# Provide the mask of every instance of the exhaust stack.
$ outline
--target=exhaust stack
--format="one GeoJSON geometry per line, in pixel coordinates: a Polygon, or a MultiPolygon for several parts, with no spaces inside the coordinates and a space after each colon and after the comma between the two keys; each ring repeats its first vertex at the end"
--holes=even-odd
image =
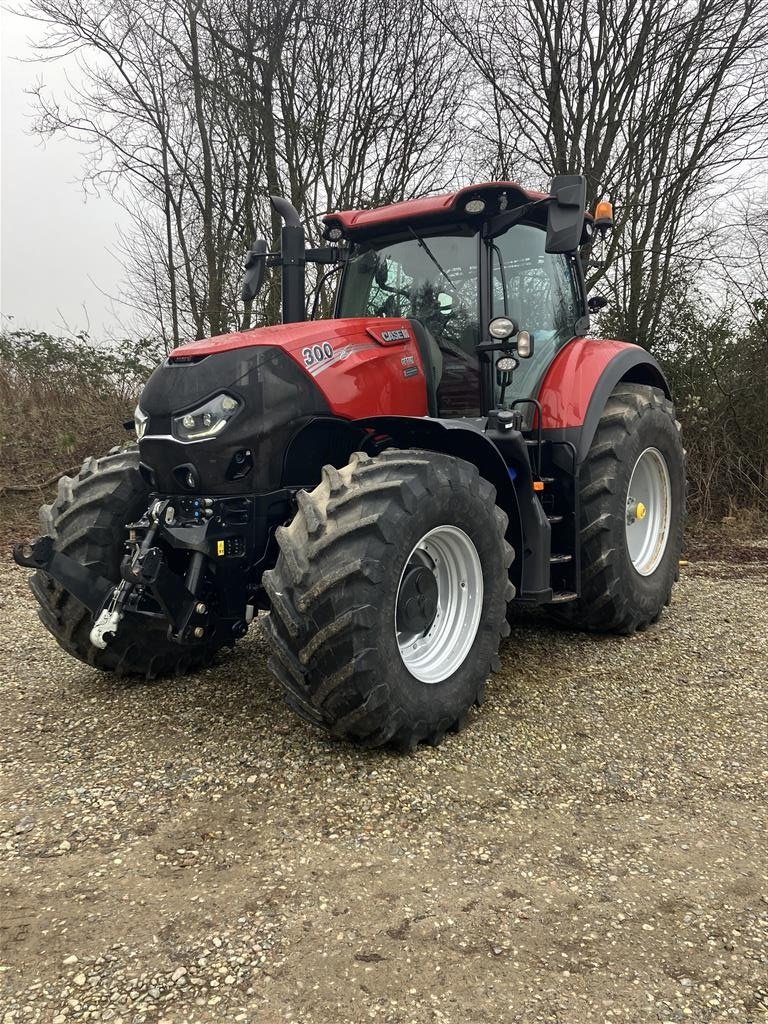
{"type": "Polygon", "coordinates": [[[283,221],[281,232],[281,252],[280,263],[281,267],[282,323],[301,322],[306,319],[305,272],[305,233],[298,212],[290,202],[280,196],[270,196],[270,202],[283,221]]]}

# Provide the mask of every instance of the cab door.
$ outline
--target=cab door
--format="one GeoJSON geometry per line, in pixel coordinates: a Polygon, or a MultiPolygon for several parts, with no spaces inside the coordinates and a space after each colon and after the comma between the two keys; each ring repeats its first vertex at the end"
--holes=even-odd
{"type": "Polygon", "coordinates": [[[519,368],[514,373],[512,386],[506,392],[506,399],[528,398],[536,394],[541,380],[557,352],[585,329],[585,304],[583,286],[575,255],[545,253],[546,232],[544,226],[529,222],[518,222],[502,228],[491,222],[487,233],[488,263],[490,270],[490,318],[505,315],[513,320],[518,330],[525,330],[534,336],[534,352],[530,358],[520,360],[519,368]]]}

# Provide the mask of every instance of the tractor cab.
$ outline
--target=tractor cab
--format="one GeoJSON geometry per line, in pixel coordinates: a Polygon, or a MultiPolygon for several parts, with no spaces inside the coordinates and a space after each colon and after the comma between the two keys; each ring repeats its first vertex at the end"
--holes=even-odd
{"type": "MultiPolygon", "coordinates": [[[[580,175],[555,178],[550,193],[537,193],[505,181],[474,185],[447,195],[411,200],[372,210],[335,212],[324,217],[324,236],[335,246],[306,250],[299,217],[286,200],[272,199],[284,219],[281,256],[275,261],[283,267],[283,321],[304,320],[305,282],[300,261],[340,264],[341,274],[335,302],[335,317],[340,320],[367,318],[405,319],[413,325],[426,362],[431,365],[429,414],[441,418],[487,416],[492,409],[532,399],[557,351],[575,336],[585,333],[589,320],[579,248],[593,233],[592,217],[585,213],[585,180],[580,175]]],[[[266,244],[260,241],[249,255],[243,298],[253,297],[264,278],[260,261],[266,261],[266,244]]]]}
{"type": "Polygon", "coordinates": [[[326,237],[348,240],[335,311],[338,318],[370,316],[407,318],[421,325],[436,356],[436,415],[440,417],[481,417],[497,406],[533,397],[557,350],[588,326],[585,288],[577,247],[591,235],[592,224],[584,209],[584,178],[571,176],[554,180],[552,194],[535,193],[505,182],[471,186],[448,196],[428,197],[371,211],[334,213],[325,218],[326,237]],[[488,333],[493,320],[497,328],[495,337],[488,333]]]}
{"type": "Polygon", "coordinates": [[[556,351],[584,329],[585,304],[583,283],[576,254],[546,252],[546,226],[532,217],[509,224],[457,222],[417,231],[411,227],[362,240],[353,246],[345,263],[336,303],[336,317],[399,317],[419,321],[438,352],[437,415],[441,417],[480,417],[501,402],[533,397],[556,351]],[[515,326],[504,349],[489,350],[488,324],[504,318],[515,326]],[[529,337],[522,357],[515,340],[520,331],[529,337]],[[510,355],[517,364],[512,371],[496,370],[500,358],[508,367],[510,355]]]}

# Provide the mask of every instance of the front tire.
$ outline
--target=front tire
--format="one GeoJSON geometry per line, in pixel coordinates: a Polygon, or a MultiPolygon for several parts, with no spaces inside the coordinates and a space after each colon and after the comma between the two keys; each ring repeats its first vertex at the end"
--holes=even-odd
{"type": "MultiPolygon", "coordinates": [[[[54,538],[56,551],[66,554],[113,583],[119,583],[127,524],[136,520],[145,512],[149,501],[149,492],[138,469],[139,451],[133,448],[97,459],[88,457],[75,477],[64,476],[59,480],[56,500],[40,509],[41,532],[54,538]]],[[[39,603],[39,616],[43,624],[67,653],[93,667],[120,675],[132,675],[148,678],[191,671],[211,661],[216,649],[214,644],[186,648],[167,639],[167,623],[126,614],[116,634],[103,651],[90,644],[90,633],[94,619],[94,614],[43,571],[36,571],[30,581],[30,586],[39,603]]]]}
{"type": "Polygon", "coordinates": [[[670,603],[672,586],[678,577],[685,513],[685,462],[680,430],[672,404],[659,389],[644,385],[621,383],[615,388],[607,402],[589,452],[580,470],[581,598],[551,611],[557,619],[577,628],[626,634],[645,629],[658,620],[665,605],[670,603]]]}
{"type": "Polygon", "coordinates": [[[262,578],[272,609],[265,622],[274,653],[270,665],[281,684],[287,703],[305,718],[352,742],[374,747],[389,743],[407,751],[420,742],[438,743],[449,729],[459,727],[472,705],[480,703],[488,674],[497,667],[500,636],[509,634],[505,608],[514,593],[507,571],[514,555],[504,538],[508,518],[495,504],[495,490],[469,463],[433,452],[388,450],[373,459],[358,452],[341,471],[326,465],[318,488],[297,494],[299,509],[291,524],[276,531],[280,552],[276,567],[262,578]]]}

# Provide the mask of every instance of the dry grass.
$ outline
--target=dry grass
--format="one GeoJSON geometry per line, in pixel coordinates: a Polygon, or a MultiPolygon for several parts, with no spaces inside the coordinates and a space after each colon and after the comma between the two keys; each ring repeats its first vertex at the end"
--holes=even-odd
{"type": "Polygon", "coordinates": [[[102,454],[130,437],[123,425],[131,417],[138,391],[150,368],[141,345],[108,348],[93,345],[85,338],[59,339],[43,334],[22,331],[0,335],[0,544],[4,547],[14,538],[28,537],[36,531],[38,505],[53,497],[56,477],[80,465],[85,456],[102,454]]]}
{"type": "Polygon", "coordinates": [[[132,416],[132,405],[128,397],[105,387],[96,388],[74,375],[48,378],[20,372],[15,368],[3,364],[0,368],[0,435],[2,450],[0,457],[0,490],[21,485],[36,484],[82,461],[87,455],[106,451],[114,445],[125,441],[126,433],[123,422],[132,416]]]}

